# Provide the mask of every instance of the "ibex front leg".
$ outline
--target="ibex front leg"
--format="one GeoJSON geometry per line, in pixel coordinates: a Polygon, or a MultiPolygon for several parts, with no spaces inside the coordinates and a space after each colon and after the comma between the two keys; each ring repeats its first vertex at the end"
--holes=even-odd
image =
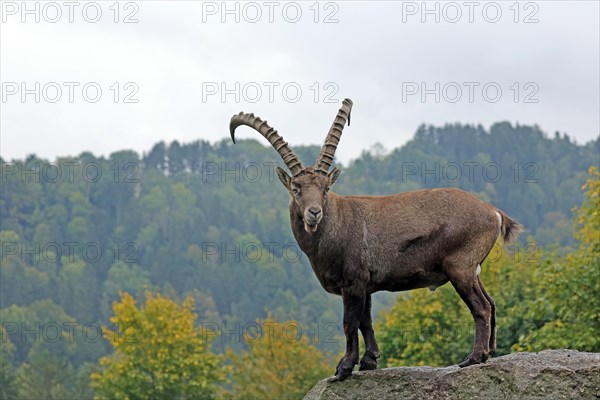
{"type": "Polygon", "coordinates": [[[379,349],[376,340],[372,324],[371,313],[371,296],[370,294],[366,296],[365,305],[360,323],[360,328],[365,344],[365,352],[360,361],[359,370],[372,370],[377,368],[377,360],[380,355],[379,349]]]}
{"type": "Polygon", "coordinates": [[[342,289],[342,295],[344,306],[343,326],[346,339],[346,352],[338,364],[336,371],[336,379],[342,381],[351,375],[354,367],[358,362],[359,353],[358,330],[365,306],[366,292],[363,287],[350,286],[342,289]]]}

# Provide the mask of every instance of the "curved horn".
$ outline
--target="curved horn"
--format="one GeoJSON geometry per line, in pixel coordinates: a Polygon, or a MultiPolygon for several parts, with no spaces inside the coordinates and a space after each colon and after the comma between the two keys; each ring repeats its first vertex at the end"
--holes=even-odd
{"type": "Polygon", "coordinates": [[[266,138],[279,154],[290,171],[293,177],[295,176],[304,168],[296,155],[289,147],[287,142],[278,134],[276,130],[268,125],[267,121],[263,121],[258,117],[251,113],[249,114],[241,112],[239,114],[232,116],[230,124],[230,132],[232,140],[235,144],[235,138],[234,133],[236,128],[241,125],[245,125],[250,127],[257,131],[266,138]]]}
{"type": "Polygon", "coordinates": [[[347,98],[343,100],[343,104],[335,118],[315,163],[314,169],[323,171],[327,173],[333,161],[334,155],[341,137],[346,121],[347,120],[350,126],[350,115],[353,103],[350,99],[347,98]]]}

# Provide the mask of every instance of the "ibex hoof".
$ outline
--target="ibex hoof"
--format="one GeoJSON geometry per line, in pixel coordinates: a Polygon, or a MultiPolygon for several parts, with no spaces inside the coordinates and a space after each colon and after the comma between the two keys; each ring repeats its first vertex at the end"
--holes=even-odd
{"type": "Polygon", "coordinates": [[[353,368],[338,368],[338,370],[336,374],[336,377],[338,381],[342,381],[352,375],[353,368]]]}
{"type": "Polygon", "coordinates": [[[469,366],[478,364],[485,363],[489,357],[489,355],[487,354],[483,354],[476,356],[472,355],[468,356],[463,362],[458,365],[461,368],[469,366]]]}
{"type": "Polygon", "coordinates": [[[336,369],[336,377],[335,375],[336,380],[341,381],[342,381],[349,377],[352,373],[355,364],[350,362],[343,359],[342,359],[338,365],[336,369]]]}
{"type": "Polygon", "coordinates": [[[359,366],[359,371],[370,370],[375,370],[377,367],[377,360],[372,358],[369,356],[363,356],[360,361],[359,366]]]}

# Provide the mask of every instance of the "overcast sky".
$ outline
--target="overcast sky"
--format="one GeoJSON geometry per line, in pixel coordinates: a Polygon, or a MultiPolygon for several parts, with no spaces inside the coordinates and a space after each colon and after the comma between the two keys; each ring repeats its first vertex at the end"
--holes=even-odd
{"type": "MultiPolygon", "coordinates": [[[[560,130],[582,143],[598,137],[600,126],[599,1],[481,2],[428,2],[426,12],[420,2],[232,2],[228,3],[189,1],[152,1],[120,2],[116,8],[113,1],[62,3],[28,2],[29,14],[20,2],[2,1],[0,78],[2,82],[0,155],[5,159],[22,158],[33,152],[48,159],[90,151],[102,156],[124,148],[146,153],[158,140],[188,142],[201,138],[213,142],[228,136],[229,117],[240,111],[253,112],[267,120],[292,144],[321,144],[344,96],[353,99],[352,125],[345,130],[337,155],[346,162],[379,141],[389,150],[408,141],[420,123],[439,125],[457,122],[488,126],[497,121],[539,125],[548,135],[560,130]]],[[[247,127],[238,131],[238,138],[260,137],[247,127]]]]}

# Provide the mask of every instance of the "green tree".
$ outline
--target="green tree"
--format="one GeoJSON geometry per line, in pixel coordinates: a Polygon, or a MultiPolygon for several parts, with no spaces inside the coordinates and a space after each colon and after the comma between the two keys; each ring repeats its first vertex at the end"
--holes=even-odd
{"type": "Polygon", "coordinates": [[[96,308],[99,302],[97,291],[97,283],[94,271],[92,266],[77,258],[70,262],[65,263],[58,275],[57,284],[58,287],[57,294],[60,304],[65,310],[69,314],[79,321],[83,321],[88,322],[92,316],[97,315],[96,308]]]}
{"type": "Polygon", "coordinates": [[[585,200],[580,208],[576,211],[574,220],[576,228],[575,236],[580,242],[577,250],[562,257],[556,257],[553,261],[543,264],[538,272],[538,298],[533,303],[531,315],[539,314],[543,311],[553,316],[540,329],[525,336],[514,348],[518,350],[536,351],[547,348],[570,348],[585,351],[596,352],[600,351],[600,272],[600,175],[597,168],[591,167],[589,171],[590,177],[582,188],[585,192],[585,200]]]}
{"type": "Polygon", "coordinates": [[[61,307],[50,300],[46,299],[32,303],[28,306],[20,306],[14,305],[4,308],[0,312],[0,322],[6,328],[5,332],[14,345],[13,359],[18,366],[27,359],[34,346],[41,347],[51,346],[56,342],[63,344],[68,344],[68,346],[55,347],[55,350],[67,351],[74,350],[75,343],[68,329],[65,329],[65,323],[74,327],[77,323],[74,318],[66,313],[61,307]],[[55,339],[58,334],[60,338],[55,339]]]}
{"type": "Polygon", "coordinates": [[[14,304],[28,304],[40,298],[37,296],[45,296],[48,292],[49,277],[47,273],[40,270],[26,262],[21,255],[21,250],[25,243],[14,231],[0,231],[0,257],[2,262],[0,264],[0,307],[7,307],[14,304]]]}
{"type": "Polygon", "coordinates": [[[0,326],[0,338],[1,342],[0,349],[0,399],[8,399],[17,397],[17,388],[15,376],[15,369],[13,365],[12,354],[14,350],[14,346],[7,334],[4,326],[0,326]]]}
{"type": "Polygon", "coordinates": [[[136,264],[123,262],[119,261],[111,266],[107,278],[104,282],[101,307],[102,313],[107,320],[110,315],[112,302],[117,300],[121,291],[132,293],[135,297],[144,293],[142,292],[150,287],[149,273],[136,264]]]}
{"type": "Polygon", "coordinates": [[[210,351],[209,344],[194,325],[197,316],[193,310],[194,299],[190,297],[186,298],[181,305],[157,293],[146,292],[146,302],[138,308],[133,297],[127,293],[121,293],[120,301],[113,304],[114,315],[110,320],[117,328],[103,327],[104,336],[114,348],[115,353],[100,360],[101,372],[91,374],[91,384],[95,391],[97,398],[122,399],[206,399],[215,397],[216,385],[223,377],[220,358],[210,351]]]}
{"type": "Polygon", "coordinates": [[[55,355],[45,346],[34,346],[28,357],[27,362],[21,365],[17,374],[18,389],[19,397],[25,399],[43,399],[56,400],[75,399],[79,397],[74,389],[76,386],[76,379],[75,370],[66,358],[55,355]]]}

